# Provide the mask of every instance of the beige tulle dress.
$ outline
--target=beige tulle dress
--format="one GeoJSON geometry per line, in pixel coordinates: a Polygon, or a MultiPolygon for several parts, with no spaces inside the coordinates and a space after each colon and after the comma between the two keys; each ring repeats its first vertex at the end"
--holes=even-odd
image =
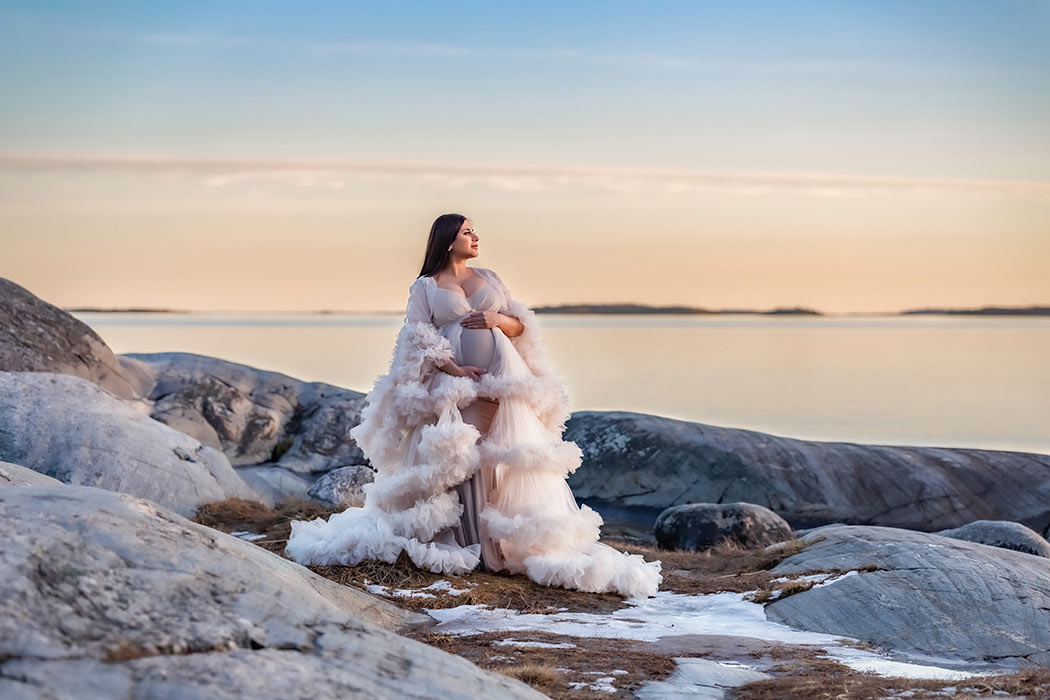
{"type": "Polygon", "coordinates": [[[539,583],[595,592],[616,592],[628,597],[644,597],[655,593],[662,579],[660,564],[598,542],[602,517],[586,505],[578,506],[566,479],[583,460],[579,446],[561,439],[570,412],[564,383],[551,367],[534,313],[512,297],[498,275],[487,268],[470,268],[487,282],[470,295],[441,287],[429,276],[418,277],[410,287],[405,322],[399,333],[388,373],[378,378],[364,405],[361,422],[349,432],[377,471],[375,482],[366,486],[364,507],[351,507],[326,519],[293,522],[285,553],[301,564],[348,564],[371,558],[393,563],[403,550],[417,566],[440,573],[461,574],[479,567],[525,574],[539,583]],[[468,329],[459,320],[476,310],[492,310],[519,318],[526,330],[510,339],[500,328],[468,329]],[[449,361],[488,369],[479,379],[456,377],[438,369],[449,361]],[[498,403],[484,432],[463,417],[478,415],[479,398],[498,403]]]}

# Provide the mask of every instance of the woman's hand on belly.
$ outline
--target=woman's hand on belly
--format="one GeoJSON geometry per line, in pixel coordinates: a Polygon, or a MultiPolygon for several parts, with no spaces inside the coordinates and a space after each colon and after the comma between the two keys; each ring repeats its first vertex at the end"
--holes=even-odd
{"type": "Polygon", "coordinates": [[[475,329],[489,329],[497,327],[503,322],[505,318],[502,314],[492,311],[485,311],[479,310],[471,313],[460,320],[460,324],[466,328],[475,329]]]}

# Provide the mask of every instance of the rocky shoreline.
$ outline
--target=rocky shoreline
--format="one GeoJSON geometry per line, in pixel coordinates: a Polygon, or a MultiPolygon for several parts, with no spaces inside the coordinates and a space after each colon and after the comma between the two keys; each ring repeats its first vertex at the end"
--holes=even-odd
{"type": "MultiPolygon", "coordinates": [[[[550,673],[587,676],[577,642],[560,641],[557,607],[548,608],[545,655],[570,665],[535,677],[501,667],[499,633],[483,624],[452,636],[438,632],[440,615],[422,613],[392,589],[348,577],[351,568],[320,573],[282,557],[279,547],[262,546],[197,521],[203,509],[219,503],[253,503],[284,528],[272,509],[299,500],[331,513],[357,501],[372,472],[347,432],[359,420],[363,393],[191,353],[114,354],[91,328],[8,280],[0,279],[0,516],[11,535],[0,554],[7,575],[0,587],[0,693],[5,697],[117,697],[174,693],[179,697],[295,697],[308,687],[312,697],[356,693],[377,697],[545,697],[586,697],[597,690],[579,681],[551,681],[550,673]]],[[[796,634],[838,636],[879,650],[878,660],[970,673],[1030,673],[1014,692],[1045,682],[1040,672],[1050,667],[1050,456],[1017,452],[808,441],[626,412],[577,412],[568,421],[565,438],[581,445],[585,461],[569,481],[576,495],[605,516],[604,536],[664,561],[667,580],[656,600],[701,607],[723,596],[796,634]],[[735,574],[714,573],[733,560],[735,574]]],[[[651,636],[620,649],[648,672],[611,668],[602,697],[649,697],[672,678],[725,674],[698,657],[742,663],[740,640],[769,638],[724,630],[704,642],[659,633],[656,619],[644,623],[651,636]],[[673,656],[698,663],[666,665],[673,656]]],[[[479,592],[521,585],[521,600],[572,600],[612,619],[630,607],[619,599],[483,577],[445,584],[416,571],[401,590],[462,585],[489,612],[514,603],[479,592]]],[[[743,697],[760,683],[796,678],[769,660],[720,685],[743,697]]],[[[453,607],[467,598],[431,595],[453,607]]],[[[839,665],[856,661],[840,650],[839,665]]]]}

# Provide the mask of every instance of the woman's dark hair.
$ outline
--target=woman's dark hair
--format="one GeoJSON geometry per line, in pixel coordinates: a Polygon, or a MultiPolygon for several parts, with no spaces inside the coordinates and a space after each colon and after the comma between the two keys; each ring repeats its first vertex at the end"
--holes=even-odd
{"type": "Polygon", "coordinates": [[[418,276],[429,275],[441,270],[446,264],[450,253],[449,249],[467,217],[459,214],[451,213],[439,216],[432,224],[428,240],[424,259],[421,270],[418,276]]]}

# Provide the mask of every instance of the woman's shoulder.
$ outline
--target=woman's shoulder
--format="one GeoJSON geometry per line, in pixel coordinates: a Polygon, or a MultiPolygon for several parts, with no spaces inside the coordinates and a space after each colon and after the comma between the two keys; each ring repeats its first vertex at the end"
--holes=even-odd
{"type": "Polygon", "coordinates": [[[430,283],[434,283],[433,278],[427,275],[420,275],[410,284],[409,291],[419,288],[426,289],[430,283]]]}
{"type": "Polygon", "coordinates": [[[486,278],[492,278],[499,279],[499,276],[495,272],[488,268],[480,267],[476,266],[472,266],[471,269],[475,271],[475,273],[480,275],[486,278]]]}

